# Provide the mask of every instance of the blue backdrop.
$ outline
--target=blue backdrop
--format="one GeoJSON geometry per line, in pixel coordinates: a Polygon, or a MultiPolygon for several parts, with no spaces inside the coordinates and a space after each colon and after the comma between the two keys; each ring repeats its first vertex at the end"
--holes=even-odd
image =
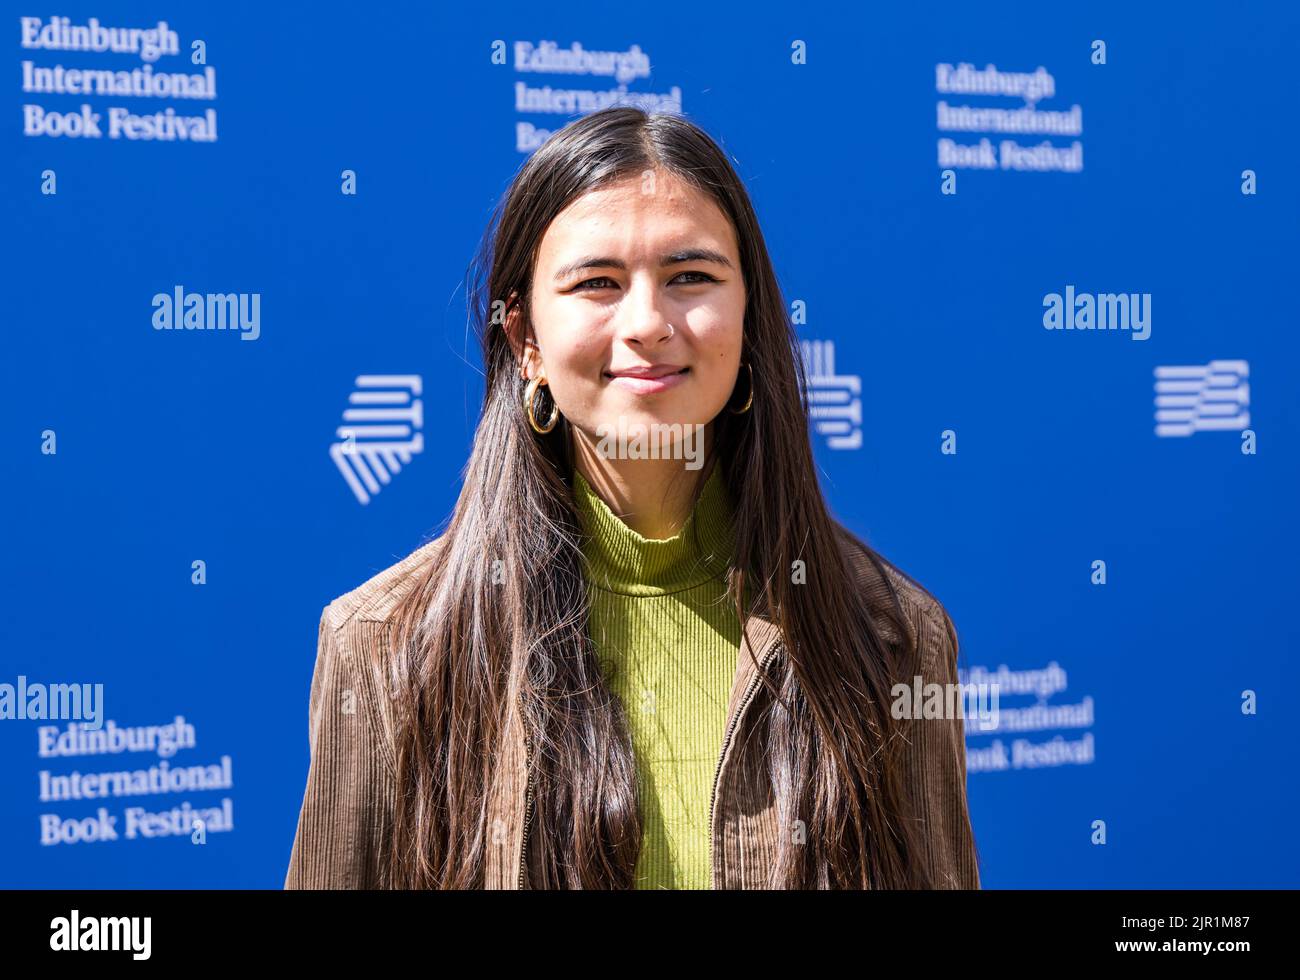
{"type": "Polygon", "coordinates": [[[430,10],[434,5],[71,3],[9,7],[3,211],[5,512],[0,682],[103,684],[104,725],[142,729],[183,719],[194,739],[175,753],[42,754],[65,721],[0,720],[2,886],[279,887],[283,881],[308,767],[307,699],[321,607],[418,546],[451,510],[481,398],[476,346],[466,327],[462,276],[492,206],[537,138],[571,120],[570,92],[674,104],[723,142],[751,192],[814,371],[815,437],[825,490],[836,515],[938,595],[955,619],[965,666],[999,672],[1008,685],[1056,682],[1001,701],[1005,730],[968,733],[969,795],[985,887],[1297,886],[1295,751],[1297,476],[1295,65],[1300,23],[1294,4],[1090,5],[1072,12],[1001,3],[820,12],[803,5],[710,4],[670,18],[615,5],[430,10]],[[154,320],[174,291],[257,296],[257,330],[159,330],[154,320]],[[58,800],[59,776],[158,770],[214,766],[212,787],[58,800]],[[1065,292],[1132,295],[1139,320],[1104,330],[1044,329],[1045,310],[1065,292]],[[62,47],[54,19],[175,31],[175,54],[62,47]],[[234,818],[196,847],[187,834],[145,834],[146,817],[185,805],[234,818]],[[536,70],[573,51],[621,53],[632,77],[602,73],[602,57],[536,70]],[[70,842],[61,836],[109,823],[118,839],[70,842]],[[363,454],[330,453],[351,427],[363,454]]]}

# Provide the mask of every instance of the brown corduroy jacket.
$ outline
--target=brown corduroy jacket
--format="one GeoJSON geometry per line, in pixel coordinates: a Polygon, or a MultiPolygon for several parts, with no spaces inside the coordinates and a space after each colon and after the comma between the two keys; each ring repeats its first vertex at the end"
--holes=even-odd
{"type": "MultiPolygon", "coordinates": [[[[389,617],[442,540],[437,538],[325,607],[319,626],[319,644],[310,693],[310,766],[284,888],[383,888],[396,784],[391,719],[369,664],[384,663],[390,637],[389,617]]],[[[781,833],[770,784],[736,759],[737,748],[769,694],[751,663],[747,641],[742,641],[727,710],[727,721],[715,781],[712,821],[712,880],[714,889],[763,889],[781,833]]],[[[942,888],[980,888],[978,866],[967,802],[963,719],[903,720],[905,783],[919,806],[923,835],[942,888]]],[[[504,889],[529,888],[527,834],[530,808],[522,727],[516,712],[510,720],[509,756],[499,764],[486,822],[500,843],[486,848],[485,888],[504,889]]],[[[887,565],[912,637],[920,641],[922,683],[955,684],[957,643],[953,622],[938,601],[887,565]]],[[[845,553],[874,614],[889,608],[886,589],[870,560],[845,538],[845,553]]],[[[779,629],[766,619],[755,615],[745,624],[760,664],[780,654],[779,629]]],[[[882,615],[875,617],[887,644],[901,640],[882,615]]]]}

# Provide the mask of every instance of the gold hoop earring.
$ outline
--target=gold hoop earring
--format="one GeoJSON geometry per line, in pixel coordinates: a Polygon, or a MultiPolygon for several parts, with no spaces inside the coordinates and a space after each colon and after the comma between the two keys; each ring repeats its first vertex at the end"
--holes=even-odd
{"type": "Polygon", "coordinates": [[[748,411],[752,405],[754,391],[752,367],[747,361],[744,366],[749,369],[750,390],[749,395],[743,407],[739,409],[728,409],[733,414],[742,414],[748,411]]]}
{"type": "Polygon", "coordinates": [[[523,402],[526,416],[532,429],[539,434],[546,434],[552,431],[558,422],[559,414],[558,404],[552,398],[552,411],[545,427],[539,426],[535,415],[534,402],[537,391],[544,382],[539,374],[531,380],[526,387],[523,398],[523,402]]]}

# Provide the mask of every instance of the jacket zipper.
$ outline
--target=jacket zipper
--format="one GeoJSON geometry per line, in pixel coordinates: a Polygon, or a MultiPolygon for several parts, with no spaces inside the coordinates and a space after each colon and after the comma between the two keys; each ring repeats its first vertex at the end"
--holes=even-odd
{"type": "Polygon", "coordinates": [[[525,748],[526,788],[525,819],[521,847],[519,871],[517,883],[517,890],[523,890],[526,870],[527,854],[527,847],[533,811],[532,784],[532,774],[530,761],[531,749],[531,741],[522,709],[523,701],[521,692],[519,700],[521,709],[520,716],[524,729],[525,748]]]}
{"type": "Polygon", "coordinates": [[[718,791],[721,768],[736,727],[748,704],[756,693],[767,665],[775,656],[781,643],[779,635],[771,640],[768,647],[759,659],[757,670],[751,679],[736,711],[729,721],[715,770],[714,780],[709,809],[708,825],[710,838],[711,872],[715,889],[717,884],[716,836],[714,832],[714,813],[718,791]]]}

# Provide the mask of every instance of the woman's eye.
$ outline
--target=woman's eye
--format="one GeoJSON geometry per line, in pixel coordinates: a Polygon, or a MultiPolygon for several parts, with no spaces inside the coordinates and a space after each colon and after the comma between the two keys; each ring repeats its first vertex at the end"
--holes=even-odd
{"type": "MultiPolygon", "coordinates": [[[[706,273],[695,271],[680,273],[674,280],[684,284],[694,284],[702,282],[718,282],[716,278],[706,273]],[[693,279],[683,279],[683,277],[698,277],[693,279]]],[[[599,284],[608,284],[618,286],[610,277],[596,277],[579,283],[573,289],[582,290],[592,288],[599,288],[599,284]]]]}

